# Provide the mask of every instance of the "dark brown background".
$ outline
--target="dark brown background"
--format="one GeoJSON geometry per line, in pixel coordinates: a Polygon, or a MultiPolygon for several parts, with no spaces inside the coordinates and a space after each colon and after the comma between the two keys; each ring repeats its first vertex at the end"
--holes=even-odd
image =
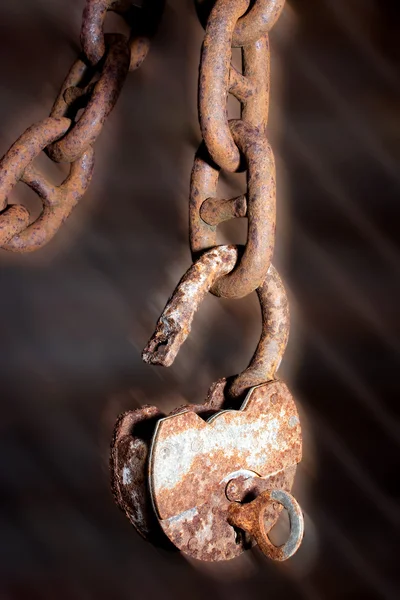
{"type": "MultiPolygon", "coordinates": [[[[141,363],[140,353],[170,292],[191,261],[188,246],[188,185],[193,154],[200,140],[196,109],[197,66],[203,32],[197,20],[192,0],[168,0],[162,24],[143,68],[130,77],[96,147],[97,160],[93,186],[55,240],[43,251],[27,256],[0,255],[1,315],[0,581],[0,600],[46,599],[205,598],[240,600],[247,598],[399,598],[399,411],[398,407],[399,337],[399,96],[399,18],[396,0],[290,0],[272,34],[272,102],[269,135],[276,153],[278,173],[278,216],[276,261],[292,299],[292,335],[281,373],[298,399],[305,435],[305,458],[298,471],[295,492],[306,514],[306,538],[297,556],[283,565],[270,564],[255,552],[227,565],[204,567],[154,548],[140,539],[113,503],[109,490],[107,459],[112,426],[119,412],[151,402],[167,410],[186,401],[202,401],[212,380],[243,370],[260,333],[256,298],[228,302],[208,297],[197,316],[192,334],[173,367],[164,371],[141,363]]],[[[47,115],[64,76],[77,53],[83,0],[3,0],[0,5],[1,154],[27,126],[47,115]]],[[[21,184],[12,196],[38,209],[37,200],[21,184]]],[[[65,172],[43,156],[38,163],[59,181],[65,172]]],[[[243,226],[225,227],[221,239],[244,239],[243,226]]],[[[231,192],[244,188],[239,177],[225,181],[231,192]]]]}

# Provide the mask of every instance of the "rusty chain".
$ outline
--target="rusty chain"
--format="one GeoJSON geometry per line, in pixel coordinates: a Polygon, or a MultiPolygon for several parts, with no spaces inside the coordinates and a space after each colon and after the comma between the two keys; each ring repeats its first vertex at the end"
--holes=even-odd
{"type": "MultiPolygon", "coordinates": [[[[117,502],[144,537],[157,539],[161,529],[174,546],[201,560],[225,560],[238,555],[249,546],[249,534],[265,554],[275,560],[286,560],[298,549],[303,536],[304,522],[300,507],[290,493],[297,464],[301,458],[301,431],[296,407],[288,389],[274,378],[287,345],[289,330],[289,307],[283,283],[271,262],[275,241],[276,185],[274,154],[266,136],[269,102],[270,56],[268,33],[283,8],[284,0],[196,0],[200,18],[206,17],[199,76],[199,118],[203,141],[195,156],[190,185],[190,245],[194,262],[179,283],[159,319],[155,331],[142,355],[144,362],[170,366],[190,332],[194,315],[207,292],[233,300],[257,291],[263,320],[260,341],[247,369],[229,380],[225,378],[212,384],[205,404],[181,406],[164,419],[154,406],[127,413],[117,422],[111,452],[112,487],[117,502]],[[236,217],[247,217],[248,229],[246,245],[217,245],[218,224],[236,217]],[[218,199],[217,190],[221,170],[233,173],[244,169],[247,175],[247,191],[236,198],[218,199]],[[283,506],[288,511],[291,531],[286,543],[276,548],[267,537],[283,506]],[[227,102],[229,92],[241,103],[241,119],[227,120],[227,102]],[[232,47],[242,48],[242,72],[232,66],[232,47]],[[132,428],[147,421],[140,434],[132,428]],[[247,503],[249,494],[257,498],[247,503]]],[[[72,65],[48,117],[27,129],[0,160],[0,247],[13,252],[29,252],[48,244],[90,185],[94,166],[93,146],[116,103],[128,73],[140,66],[148,53],[151,36],[162,11],[164,0],[145,0],[140,9],[130,0],[86,0],[81,31],[82,54],[72,65]],[[32,222],[25,206],[8,204],[9,195],[19,181],[29,186],[43,200],[42,214],[32,222]],[[69,163],[69,175],[56,187],[34,168],[34,160],[42,150],[55,162],[69,163]],[[103,32],[108,10],[120,14],[130,27],[129,37],[103,32]]]]}
{"type": "Polygon", "coordinates": [[[139,68],[148,53],[151,37],[155,30],[162,12],[164,0],[145,0],[141,9],[128,0],[86,0],[83,16],[81,32],[82,54],[73,65],[62,86],[49,117],[28,128],[11,147],[0,162],[0,248],[15,252],[30,252],[42,247],[50,241],[87,190],[93,174],[94,162],[93,144],[101,132],[107,117],[115,106],[128,72],[139,68]],[[35,170],[33,161],[43,149],[53,161],[70,163],[70,174],[60,186],[54,186],[35,170]],[[7,203],[10,193],[19,181],[26,183],[41,199],[43,204],[41,215],[32,223],[28,211],[23,205],[7,203]],[[122,34],[103,34],[103,26],[108,11],[118,12],[130,26],[129,40],[122,34]],[[84,110],[78,119],[78,111],[84,110]]]}
{"type": "Polygon", "coordinates": [[[220,297],[241,298],[257,290],[262,312],[262,334],[255,353],[248,368],[234,379],[228,390],[231,397],[239,397],[252,387],[273,379],[287,344],[289,328],[289,309],[284,287],[277,272],[271,263],[274,248],[276,205],[276,184],[274,156],[266,134],[269,104],[270,56],[268,33],[283,9],[284,0],[195,0],[201,22],[205,25],[205,35],[201,55],[198,96],[199,118],[203,141],[196,154],[191,177],[189,215],[190,243],[194,264],[182,279],[161,315],[154,333],[142,355],[145,362],[169,366],[174,360],[181,345],[189,334],[194,313],[208,290],[220,297]],[[248,224],[247,243],[243,246],[218,246],[217,237],[218,225],[227,219],[247,216],[248,224]],[[244,167],[247,173],[247,192],[233,199],[219,199],[216,193],[221,170],[234,173],[244,167]],[[229,121],[227,115],[227,100],[229,92],[241,102],[241,118],[229,121]],[[242,73],[232,66],[232,47],[242,47],[242,73]]]}

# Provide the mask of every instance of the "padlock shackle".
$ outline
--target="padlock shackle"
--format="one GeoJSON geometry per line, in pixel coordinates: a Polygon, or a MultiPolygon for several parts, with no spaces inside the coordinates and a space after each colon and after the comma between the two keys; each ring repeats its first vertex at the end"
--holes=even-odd
{"type": "MultiPolygon", "coordinates": [[[[238,246],[217,246],[205,252],[189,269],[180,281],[157,323],[155,332],[141,355],[145,363],[156,365],[169,366],[174,362],[181,346],[189,335],[194,316],[201,302],[217,279],[233,270],[238,261],[239,251],[238,246]]],[[[228,393],[233,397],[238,397],[250,388],[274,379],[288,342],[290,318],[288,302],[284,286],[275,268],[271,265],[263,284],[256,290],[260,302],[262,317],[262,330],[260,340],[248,367],[233,380],[228,393]]]]}

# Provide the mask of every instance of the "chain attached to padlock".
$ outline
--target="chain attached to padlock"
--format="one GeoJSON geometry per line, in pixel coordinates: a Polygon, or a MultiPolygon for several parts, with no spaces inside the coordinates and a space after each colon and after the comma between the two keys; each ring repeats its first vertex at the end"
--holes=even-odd
{"type": "Polygon", "coordinates": [[[275,377],[288,340],[289,328],[289,310],[284,286],[271,262],[274,246],[276,199],[275,167],[273,153],[266,136],[268,106],[270,58],[268,34],[283,8],[284,0],[217,0],[204,20],[207,2],[196,0],[199,16],[206,25],[199,76],[199,118],[204,141],[197,152],[192,173],[190,195],[190,242],[194,263],[181,280],[165,308],[142,356],[146,363],[167,366],[171,365],[190,331],[194,315],[207,292],[227,298],[240,298],[256,290],[260,301],[262,316],[262,331],[259,343],[248,368],[234,378],[220,380],[211,386],[205,404],[181,406],[167,417],[151,406],[123,414],[116,425],[111,455],[112,483],[116,501],[142,536],[159,543],[161,532],[180,550],[194,558],[210,561],[231,559],[256,543],[265,555],[275,560],[285,560],[294,554],[302,541],[304,524],[301,509],[290,493],[297,465],[301,461],[302,441],[298,411],[286,385],[275,377]],[[222,221],[237,217],[248,217],[248,237],[245,247],[217,245],[217,227],[222,221]],[[236,172],[244,162],[247,170],[247,193],[234,199],[217,199],[217,187],[220,171],[236,172]],[[288,511],[291,529],[287,542],[281,547],[273,546],[268,536],[283,507],[288,511]],[[242,104],[242,119],[227,120],[227,93],[233,94],[242,104]],[[243,74],[231,66],[232,46],[242,47],[243,74]]]}

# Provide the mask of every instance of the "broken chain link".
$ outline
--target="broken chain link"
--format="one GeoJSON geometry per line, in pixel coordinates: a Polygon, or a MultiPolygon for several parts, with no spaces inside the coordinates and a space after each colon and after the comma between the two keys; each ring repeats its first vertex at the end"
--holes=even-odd
{"type": "Polygon", "coordinates": [[[285,289],[277,272],[271,263],[274,248],[276,211],[276,181],[274,156],[266,135],[269,104],[270,58],[268,33],[282,11],[284,0],[220,0],[211,3],[207,0],[196,0],[200,19],[205,25],[205,34],[201,57],[199,77],[199,118],[203,141],[196,155],[191,177],[189,219],[190,243],[194,264],[182,279],[159,319],[155,332],[142,355],[145,362],[169,366],[175,358],[181,345],[189,334],[194,314],[207,291],[224,298],[241,298],[256,290],[261,304],[262,320],[262,332],[260,341],[248,368],[233,379],[228,391],[231,397],[241,397],[248,389],[273,379],[287,344],[289,328],[289,311],[285,289]],[[247,243],[243,246],[217,246],[217,228],[222,221],[237,217],[248,217],[247,243]],[[233,199],[217,199],[217,188],[221,170],[232,172],[240,170],[244,164],[247,174],[247,192],[233,199]],[[241,119],[227,121],[227,100],[229,92],[241,102],[241,119]],[[236,45],[242,48],[242,73],[231,65],[232,50],[236,45]]]}
{"type": "Polygon", "coordinates": [[[137,7],[129,0],[86,0],[81,31],[83,54],[73,65],[63,84],[48,118],[28,128],[11,147],[0,161],[0,248],[15,252],[30,252],[42,247],[50,241],[87,190],[93,174],[94,162],[93,144],[101,133],[106,119],[116,104],[127,74],[141,65],[149,50],[150,38],[154,32],[161,16],[165,0],[144,0],[143,7],[137,7]],[[53,161],[71,163],[69,175],[60,186],[54,186],[35,170],[32,163],[43,149],[53,161]],[[40,216],[32,223],[27,209],[21,205],[8,203],[8,197],[19,181],[25,183],[41,198],[43,205],[40,216]],[[103,27],[106,15],[110,10],[121,14],[131,28],[129,40],[122,34],[103,34],[103,27]],[[79,109],[84,110],[78,118],[79,109]]]}

